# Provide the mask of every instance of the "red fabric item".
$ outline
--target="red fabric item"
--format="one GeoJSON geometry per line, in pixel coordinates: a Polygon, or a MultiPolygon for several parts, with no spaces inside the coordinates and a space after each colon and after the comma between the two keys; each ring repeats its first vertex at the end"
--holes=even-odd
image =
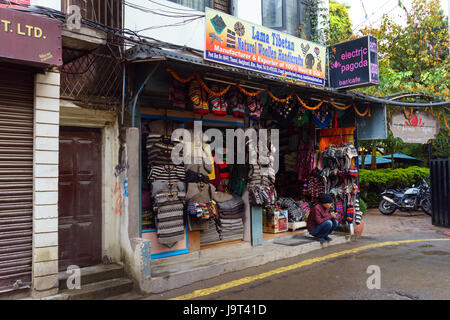
{"type": "Polygon", "coordinates": [[[324,222],[332,219],[332,217],[330,213],[329,214],[329,209],[327,209],[323,206],[321,204],[317,204],[312,207],[309,215],[307,221],[307,230],[310,231],[314,230],[316,226],[317,226],[324,222]]]}
{"type": "Polygon", "coordinates": [[[337,128],[337,112],[335,109],[334,116],[334,123],[333,128],[337,128]]]}

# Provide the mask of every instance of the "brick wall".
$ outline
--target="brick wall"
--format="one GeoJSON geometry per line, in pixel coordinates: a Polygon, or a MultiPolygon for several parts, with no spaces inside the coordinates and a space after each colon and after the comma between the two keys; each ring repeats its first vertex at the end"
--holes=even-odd
{"type": "Polygon", "coordinates": [[[58,290],[58,185],[59,141],[59,117],[60,105],[59,101],[60,83],[60,73],[48,72],[44,74],[38,74],[35,79],[35,106],[33,174],[33,253],[32,270],[33,278],[32,293],[34,297],[41,297],[56,294],[58,290]]]}
{"type": "Polygon", "coordinates": [[[222,12],[230,13],[230,0],[212,0],[213,2],[213,8],[217,10],[224,11],[222,12]]]}

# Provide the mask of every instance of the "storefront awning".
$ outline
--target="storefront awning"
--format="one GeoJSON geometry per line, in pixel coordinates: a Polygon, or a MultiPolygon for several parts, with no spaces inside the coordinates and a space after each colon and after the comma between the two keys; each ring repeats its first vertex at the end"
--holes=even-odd
{"type": "Polygon", "coordinates": [[[177,48],[175,46],[167,47],[156,47],[148,45],[137,45],[126,51],[126,61],[129,63],[139,63],[148,62],[167,61],[171,64],[186,65],[190,64],[194,66],[196,71],[207,73],[212,71],[216,75],[224,75],[237,81],[257,83],[263,86],[270,87],[274,86],[280,88],[289,88],[313,98],[320,99],[324,97],[331,98],[336,103],[349,104],[347,103],[364,104],[374,104],[374,103],[352,93],[324,87],[320,87],[307,84],[299,84],[285,81],[277,77],[268,74],[256,72],[235,67],[212,62],[203,59],[203,53],[199,51],[181,47],[177,48]]]}

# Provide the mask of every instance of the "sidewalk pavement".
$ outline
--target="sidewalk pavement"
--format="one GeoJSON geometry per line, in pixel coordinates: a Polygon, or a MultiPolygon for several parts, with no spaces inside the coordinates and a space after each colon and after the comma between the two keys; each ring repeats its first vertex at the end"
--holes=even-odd
{"type": "Polygon", "coordinates": [[[377,208],[369,208],[363,218],[365,223],[363,236],[380,236],[398,234],[438,233],[444,233],[449,231],[449,229],[444,227],[434,226],[432,223],[432,218],[421,211],[405,212],[398,210],[393,214],[388,216],[381,214],[377,208]]]}
{"type": "Polygon", "coordinates": [[[313,238],[306,233],[291,235],[287,232],[286,236],[265,240],[262,245],[252,247],[249,242],[217,248],[213,248],[184,255],[152,260],[151,265],[151,287],[152,293],[159,293],[191,284],[203,280],[212,278],[227,273],[262,265],[271,262],[296,256],[325,247],[337,245],[352,241],[355,237],[342,233],[336,233],[330,236],[334,240],[324,244],[311,239],[313,238]]]}

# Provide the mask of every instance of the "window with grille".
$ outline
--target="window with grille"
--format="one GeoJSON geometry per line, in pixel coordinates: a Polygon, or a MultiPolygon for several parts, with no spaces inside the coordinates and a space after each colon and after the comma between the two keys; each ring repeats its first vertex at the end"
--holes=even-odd
{"type": "Polygon", "coordinates": [[[292,35],[297,36],[296,32],[301,24],[303,23],[302,31],[309,40],[311,32],[310,22],[307,17],[308,2],[304,0],[261,0],[262,18],[262,22],[263,26],[273,29],[285,32],[292,35]]]}
{"type": "Polygon", "coordinates": [[[170,0],[168,1],[173,2],[183,6],[188,7],[195,10],[204,11],[205,9],[205,7],[212,7],[212,0],[170,0]]]}
{"type": "Polygon", "coordinates": [[[113,28],[122,29],[123,0],[61,0],[61,5],[63,12],[67,12],[69,5],[76,5],[80,7],[82,18],[94,21],[113,28]]]}

